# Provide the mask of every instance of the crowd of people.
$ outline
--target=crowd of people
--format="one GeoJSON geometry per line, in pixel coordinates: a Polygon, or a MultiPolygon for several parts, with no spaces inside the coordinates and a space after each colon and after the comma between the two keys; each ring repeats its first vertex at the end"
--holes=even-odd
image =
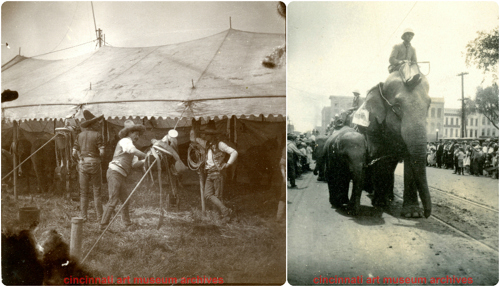
{"type": "Polygon", "coordinates": [[[314,134],[307,138],[305,134],[297,135],[290,133],[287,136],[287,171],[288,178],[290,182],[290,188],[296,188],[297,186],[295,182],[296,179],[301,179],[302,174],[311,171],[310,165],[312,161],[312,154],[315,142],[314,134]]]}
{"type": "Polygon", "coordinates": [[[478,140],[461,141],[455,140],[441,140],[437,142],[429,142],[427,145],[427,165],[439,168],[450,169],[454,170],[453,174],[462,175],[484,176],[498,179],[498,163],[499,159],[498,148],[498,141],[494,141],[487,139],[481,142],[478,140]]]}

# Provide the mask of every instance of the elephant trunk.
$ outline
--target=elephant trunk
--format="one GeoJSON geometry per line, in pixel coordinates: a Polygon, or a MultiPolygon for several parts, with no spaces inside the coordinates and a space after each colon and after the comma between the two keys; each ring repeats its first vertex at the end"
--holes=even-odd
{"type": "Polygon", "coordinates": [[[424,215],[427,219],[430,216],[432,207],[431,203],[431,199],[427,182],[426,169],[426,158],[427,154],[426,141],[426,130],[425,125],[416,125],[413,123],[411,128],[407,132],[403,133],[403,138],[406,144],[408,153],[407,159],[409,159],[409,165],[413,174],[413,178],[424,209],[424,215]]]}

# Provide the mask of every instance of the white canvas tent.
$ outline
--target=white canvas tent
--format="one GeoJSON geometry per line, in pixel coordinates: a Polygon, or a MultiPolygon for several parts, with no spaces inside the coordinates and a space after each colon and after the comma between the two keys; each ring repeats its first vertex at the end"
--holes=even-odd
{"type": "Polygon", "coordinates": [[[137,48],[119,48],[106,46],[91,54],[64,60],[41,60],[19,56],[2,66],[2,88],[19,91],[19,99],[2,104],[2,119],[6,121],[22,121],[29,120],[62,119],[82,108],[88,109],[97,114],[105,114],[106,118],[121,118],[130,116],[164,118],[179,118],[188,104],[183,117],[199,118],[248,117],[261,115],[265,116],[285,116],[285,68],[269,69],[262,66],[261,60],[277,46],[284,44],[285,36],[280,34],[267,34],[246,32],[230,29],[218,34],[194,41],[164,46],[137,48]]]}
{"type": "MultiPolygon", "coordinates": [[[[277,138],[280,146],[284,146],[286,101],[286,67],[271,69],[262,66],[262,60],[277,47],[285,44],[285,35],[247,32],[230,29],[209,37],[182,43],[153,47],[131,48],[103,47],[91,54],[65,60],[42,60],[18,56],[2,66],[2,89],[18,90],[19,98],[14,101],[2,103],[2,139],[6,139],[13,121],[20,123],[20,129],[29,132],[46,132],[53,133],[54,127],[63,125],[61,121],[69,115],[80,117],[83,109],[89,110],[94,114],[104,114],[109,123],[114,125],[115,130],[129,117],[150,127],[149,137],[157,137],[168,128],[172,128],[177,120],[182,117],[179,126],[187,127],[191,125],[191,118],[205,122],[210,119],[218,121],[218,128],[226,127],[232,141],[236,141],[239,132],[248,132],[247,137],[259,142],[242,144],[238,151],[243,154],[248,149],[264,142],[272,136],[277,138]],[[260,129],[245,128],[240,119],[261,122],[260,129]],[[249,130],[253,130],[254,136],[248,135],[249,130]],[[282,124],[283,128],[277,128],[275,124],[282,124]],[[155,121],[155,126],[145,124],[155,121]],[[51,121],[55,124],[45,124],[51,121]]],[[[189,140],[185,133],[181,135],[179,145],[189,140]]]]}

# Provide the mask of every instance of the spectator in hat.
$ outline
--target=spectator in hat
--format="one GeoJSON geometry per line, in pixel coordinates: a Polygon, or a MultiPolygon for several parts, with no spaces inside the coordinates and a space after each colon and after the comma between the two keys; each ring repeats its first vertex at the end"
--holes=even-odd
{"type": "Polygon", "coordinates": [[[458,147],[457,157],[457,161],[458,161],[457,165],[458,167],[457,174],[460,175],[464,175],[464,170],[463,172],[464,166],[464,161],[465,155],[464,151],[462,147],[460,147],[459,149],[458,147]]]}
{"type": "MultiPolygon", "coordinates": [[[[129,196],[128,191],[126,189],[127,176],[131,174],[133,168],[139,168],[143,166],[146,154],[137,149],[134,144],[145,131],[146,129],[144,125],[140,124],[136,124],[131,120],[124,121],[124,128],[119,133],[120,141],[117,143],[112,160],[109,164],[107,175],[109,198],[108,204],[103,216],[100,226],[100,230],[104,230],[110,222],[111,216],[120,200],[123,204],[129,196]]],[[[124,224],[127,228],[132,225],[129,215],[129,202],[122,207],[122,219],[124,224]]]]}
{"type": "Polygon", "coordinates": [[[300,158],[304,156],[304,154],[299,150],[295,144],[296,139],[296,135],[289,133],[287,136],[287,175],[289,179],[291,184],[290,188],[296,188],[295,180],[297,176],[297,170],[296,170],[298,158],[300,158]]]}
{"type": "Polygon", "coordinates": [[[88,110],[84,110],[83,115],[85,119],[81,124],[82,131],[76,137],[73,148],[73,157],[78,158],[78,166],[80,190],[80,208],[81,216],[85,222],[88,220],[87,212],[89,204],[90,194],[90,189],[93,189],[94,203],[98,223],[101,221],[103,212],[101,197],[102,172],[101,167],[101,159],[104,155],[105,145],[100,130],[104,115],[96,117],[88,110]]]}
{"type": "Polygon", "coordinates": [[[235,163],[238,155],[237,151],[229,146],[218,138],[219,133],[215,127],[215,123],[211,122],[213,126],[209,123],[209,128],[199,132],[205,134],[205,140],[198,137],[194,129],[191,130],[190,135],[190,140],[199,144],[205,149],[206,158],[205,165],[206,178],[204,192],[204,197],[218,207],[221,212],[224,219],[229,220],[232,213],[232,210],[224,205],[220,199],[220,193],[222,188],[223,178],[221,172],[230,166],[235,163]],[[224,160],[227,153],[230,156],[226,163],[224,160]]]}
{"type": "Polygon", "coordinates": [[[390,64],[389,69],[389,74],[395,71],[399,71],[399,72],[404,84],[411,90],[421,82],[421,77],[419,69],[417,65],[417,61],[416,52],[415,48],[410,43],[414,36],[414,33],[412,29],[406,29],[403,33],[401,37],[403,39],[403,43],[395,45],[392,50],[389,60],[390,64]]]}

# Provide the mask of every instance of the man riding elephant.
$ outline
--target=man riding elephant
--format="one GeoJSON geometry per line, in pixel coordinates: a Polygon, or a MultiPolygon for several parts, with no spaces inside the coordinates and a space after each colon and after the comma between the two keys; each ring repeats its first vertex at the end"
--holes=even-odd
{"type": "Polygon", "coordinates": [[[421,77],[419,69],[417,63],[416,51],[414,47],[410,43],[414,36],[414,33],[412,29],[406,29],[403,33],[402,38],[404,42],[394,46],[390,55],[389,61],[390,63],[389,69],[389,73],[391,73],[398,70],[402,80],[409,90],[413,90],[421,81],[421,77]]]}

